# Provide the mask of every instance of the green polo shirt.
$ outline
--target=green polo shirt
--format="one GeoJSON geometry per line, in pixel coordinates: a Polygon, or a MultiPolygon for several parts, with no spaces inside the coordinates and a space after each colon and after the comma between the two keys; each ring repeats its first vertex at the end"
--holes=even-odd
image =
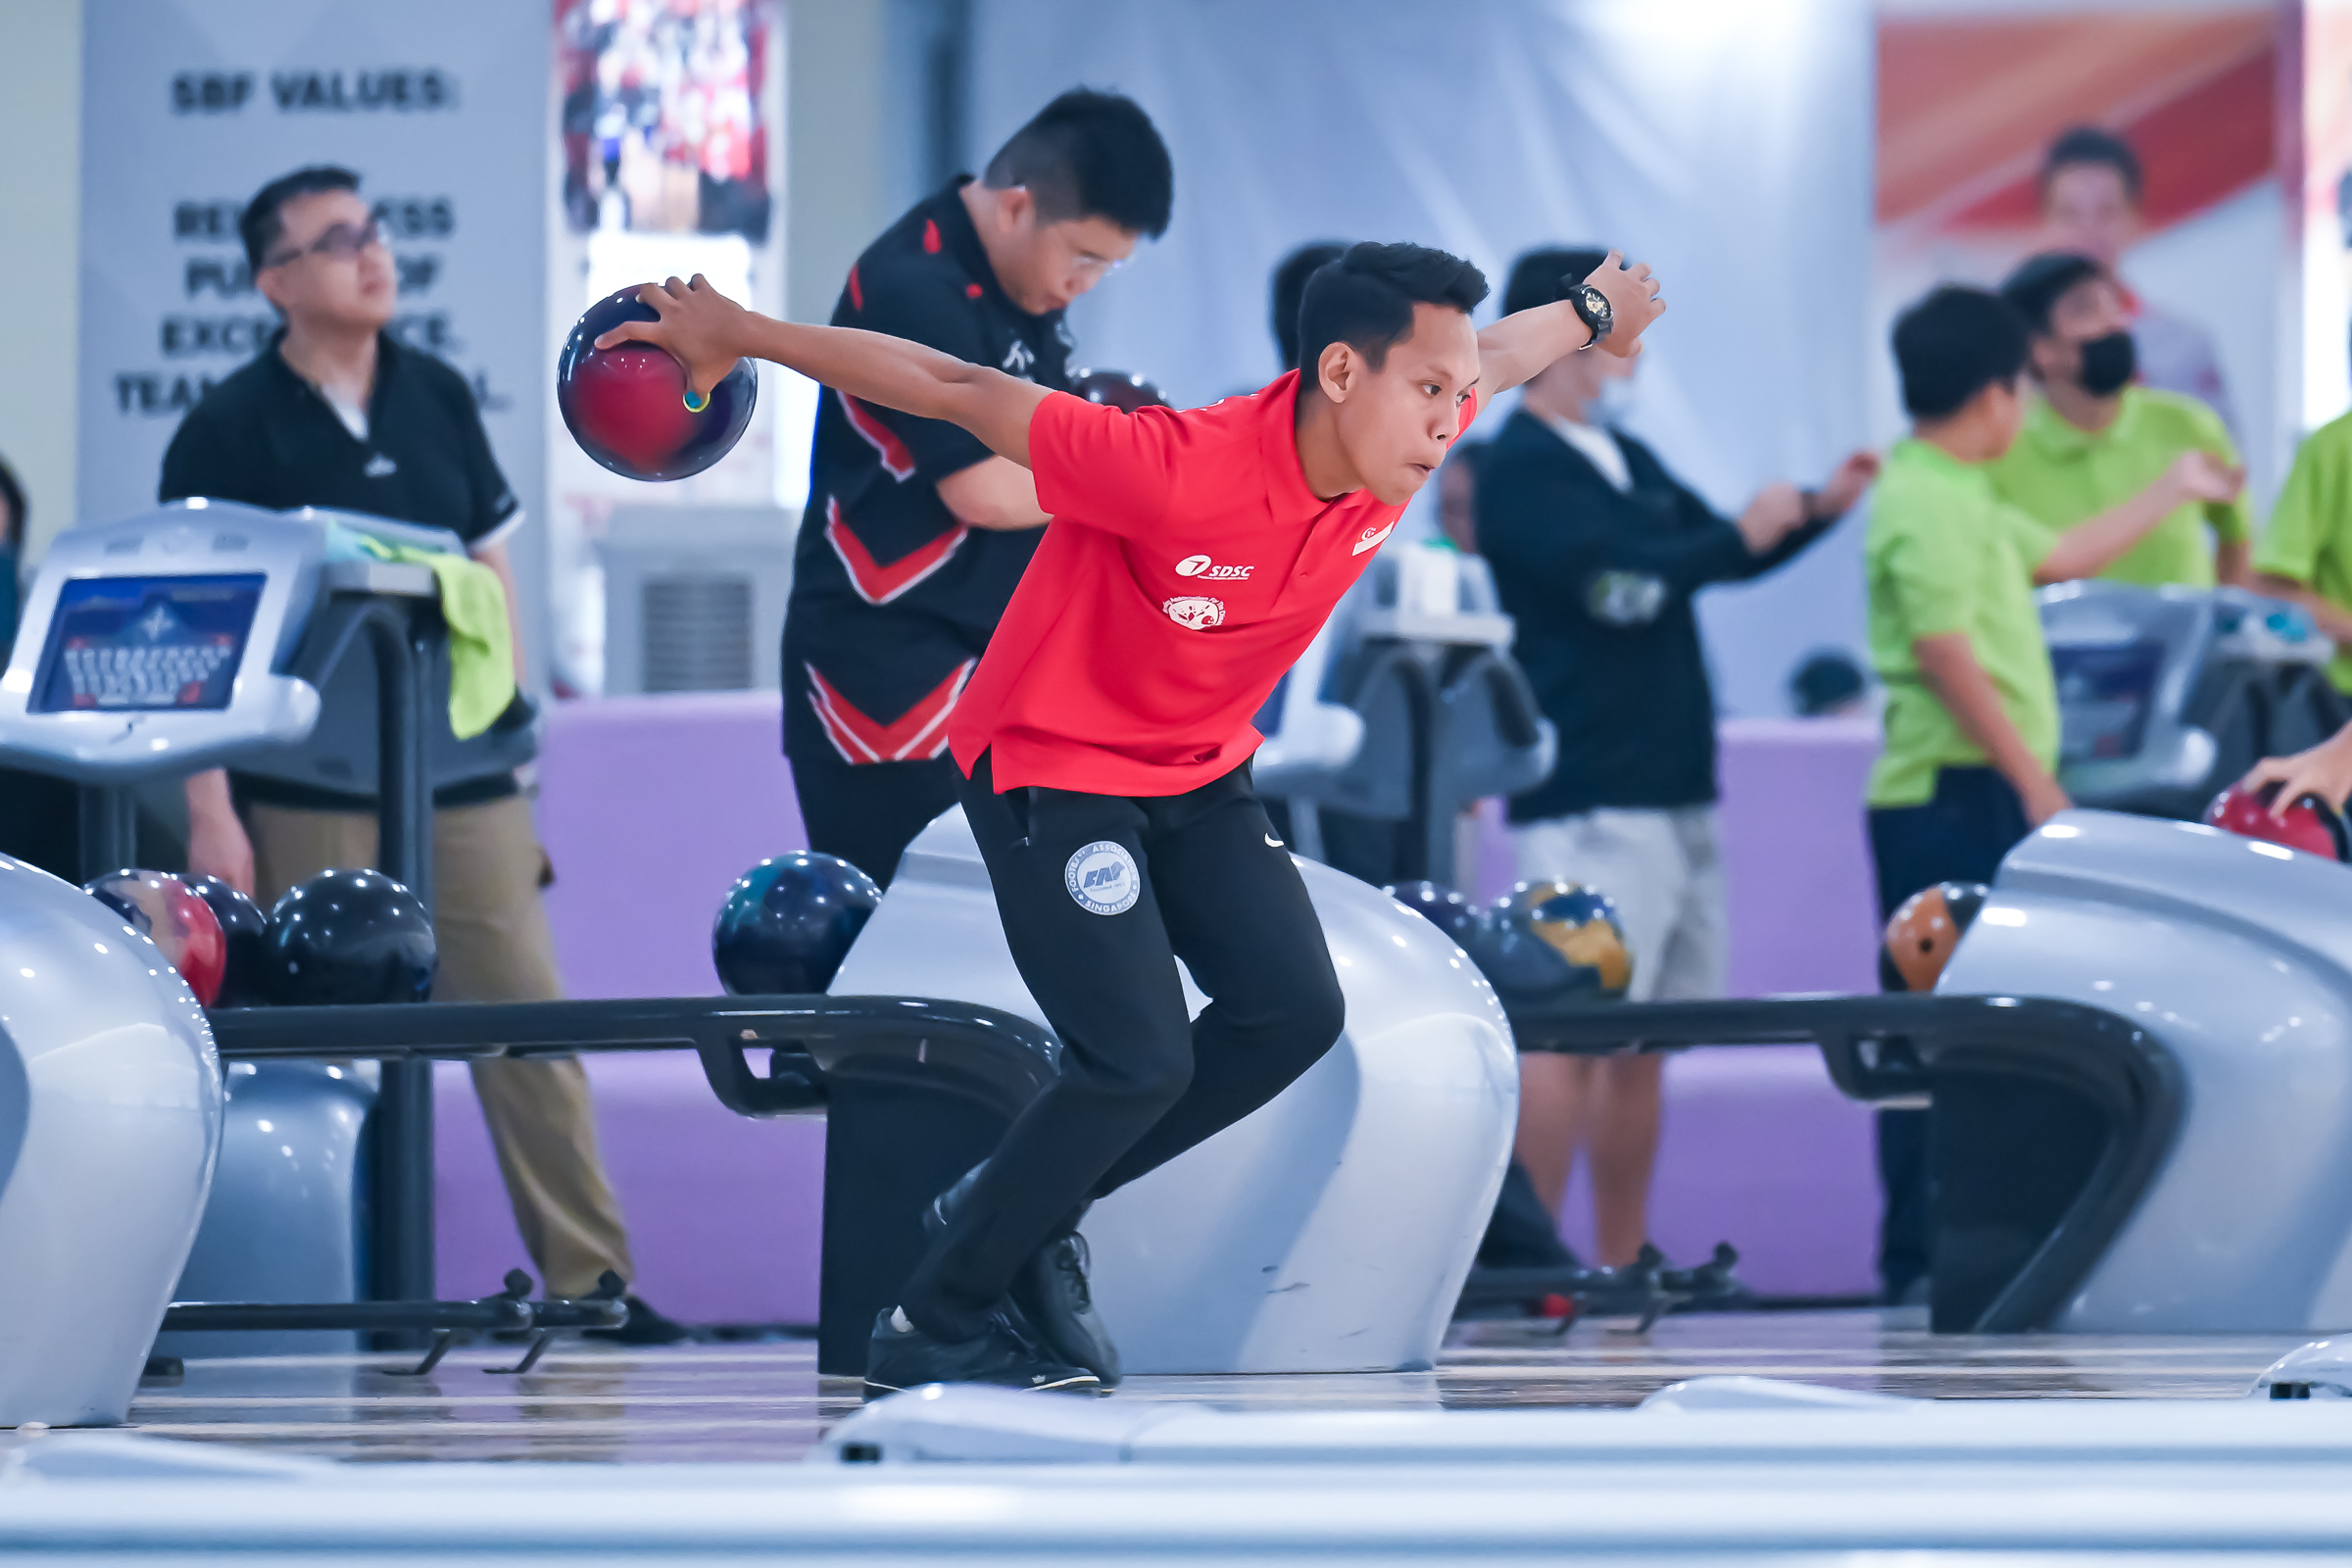
{"type": "MultiPolygon", "coordinates": [[[[2118,416],[2104,431],[2087,432],[2067,421],[2041,397],[2031,401],[2019,439],[1989,469],[1997,494],[2044,525],[2046,551],[2064,531],[2132,498],[2154,482],[2184,451],[2202,450],[2234,466],[2240,460],[2227,428],[2207,405],[2181,394],[2132,385],[2123,392],[2118,416]]],[[[2234,503],[2186,503],[2165,517],[2152,532],[2098,575],[2105,579],[2153,586],[2174,584],[2211,588],[2216,581],[2212,547],[2204,536],[2208,526],[2221,541],[2244,541],[2251,533],[2243,497],[2234,503]]]]}
{"type": "MultiPolygon", "coordinates": [[[[2255,555],[2255,570],[2294,579],[2332,604],[2352,609],[2352,414],[2322,426],[2303,441],[2255,555]]],[[[2328,672],[2338,689],[2352,693],[2352,647],[2340,648],[2328,672]]]]}
{"type": "Polygon", "coordinates": [[[1891,450],[1877,482],[1865,541],[1869,648],[1887,692],[1884,750],[1869,779],[1868,801],[1874,807],[1915,806],[1929,801],[1943,766],[1986,766],[1989,759],[1965,734],[1920,674],[1912,644],[1922,638],[1958,631],[1967,633],[1975,656],[1992,681],[2014,725],[2045,766],[2055,766],[2059,741],[2058,701],[2033,589],[2032,568],[2047,545],[2040,525],[1996,496],[1986,466],[1965,464],[1922,441],[1906,438],[1891,450]]]}

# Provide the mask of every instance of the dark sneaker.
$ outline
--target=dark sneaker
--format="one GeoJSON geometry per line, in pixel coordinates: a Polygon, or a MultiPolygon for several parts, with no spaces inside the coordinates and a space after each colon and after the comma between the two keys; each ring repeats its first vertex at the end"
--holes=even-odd
{"type": "Polygon", "coordinates": [[[1753,1306],[1754,1295],[1735,1274],[1740,1255],[1729,1243],[1718,1243],[1708,1262],[1689,1268],[1675,1268],[1653,1245],[1644,1242],[1636,1266],[1654,1270],[1660,1288],[1676,1298],[1674,1311],[1742,1310],[1753,1306]]]}
{"type": "Polygon", "coordinates": [[[992,1313],[983,1334],[960,1342],[938,1341],[909,1324],[903,1329],[895,1306],[879,1313],[869,1344],[869,1359],[863,1387],[868,1397],[936,1383],[976,1383],[1033,1392],[1096,1393],[1101,1387],[1096,1375],[1082,1368],[1054,1362],[1019,1333],[1004,1312],[992,1313]]]}
{"type": "Polygon", "coordinates": [[[618,1328],[583,1330],[581,1337],[631,1346],[659,1346],[674,1344],[689,1338],[690,1330],[631,1294],[622,1298],[629,1311],[626,1322],[618,1328]]]}
{"type": "MultiPolygon", "coordinates": [[[[1092,1303],[1089,1277],[1090,1253],[1084,1238],[1069,1230],[1049,1240],[1015,1276],[1008,1295],[1022,1317],[1034,1331],[1042,1348],[1055,1359],[1086,1368],[1106,1388],[1116,1386],[1122,1378],[1118,1351],[1092,1303]]],[[[923,1217],[926,1234],[935,1237],[942,1232],[985,1166],[982,1162],[936,1199],[923,1217]]]]}

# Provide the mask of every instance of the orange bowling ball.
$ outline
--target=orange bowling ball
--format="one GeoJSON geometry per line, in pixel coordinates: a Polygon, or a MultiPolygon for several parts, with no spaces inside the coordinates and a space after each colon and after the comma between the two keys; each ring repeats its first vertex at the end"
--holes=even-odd
{"type": "Polygon", "coordinates": [[[1946,882],[1926,889],[1906,900],[1888,920],[1885,933],[1885,953],[1907,991],[1932,992],[1962,937],[1990,891],[1984,884],[1946,882]]]}

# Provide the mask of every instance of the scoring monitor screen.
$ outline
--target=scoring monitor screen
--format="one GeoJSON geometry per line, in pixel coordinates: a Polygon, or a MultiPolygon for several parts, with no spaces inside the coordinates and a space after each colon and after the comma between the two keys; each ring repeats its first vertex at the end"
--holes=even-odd
{"type": "Polygon", "coordinates": [[[2161,642],[2145,641],[2115,647],[2052,648],[2050,655],[2061,706],[2063,731],[2061,758],[2065,763],[2121,760],[2135,757],[2142,746],[2167,649],[2161,642]]]}
{"type": "Polygon", "coordinates": [[[43,655],[32,711],[225,710],[266,580],[261,574],[231,575],[74,579],[62,586],[43,655]]]}

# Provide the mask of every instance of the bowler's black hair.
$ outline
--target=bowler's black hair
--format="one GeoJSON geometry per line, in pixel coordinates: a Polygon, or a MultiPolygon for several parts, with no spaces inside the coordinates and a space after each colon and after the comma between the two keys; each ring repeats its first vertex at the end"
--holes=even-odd
{"type": "Polygon", "coordinates": [[[2049,333],[2051,314],[2058,301],[2074,288],[2086,281],[2107,276],[2104,267],[2093,259],[2075,253],[2053,251],[2034,255],[2019,265],[2001,285],[2001,295],[2018,313],[2032,335],[2040,336],[2049,333]]]}
{"type": "Polygon", "coordinates": [[[1979,288],[1949,284],[1938,287],[1901,314],[1893,327],[1892,344],[1900,378],[1904,408],[1916,419],[1939,419],[1956,414],[1989,384],[2015,384],[2028,361],[2028,329],[2016,310],[1997,294],[1979,288]]]}
{"type": "Polygon", "coordinates": [[[2141,203],[2144,185],[2142,166],[2136,153],[2123,137],[2102,128],[2082,124],[2064,131],[2049,145],[2037,177],[2038,196],[2046,202],[2051,184],[2058,173],[2068,167],[2090,166],[2110,168],[2118,174],[2132,203],[2136,207],[2141,203]]]}
{"type": "Polygon", "coordinates": [[[1061,93],[1010,137],[988,163],[982,178],[991,189],[1026,188],[1034,199],[1040,222],[1053,222],[1099,216],[1130,233],[1160,237],[1170,221],[1173,190],[1172,160],[1152,122],[1139,104],[1120,94],[1078,88],[1061,93]]]}
{"type": "Polygon", "coordinates": [[[1604,249],[1588,247],[1545,247],[1525,253],[1513,263],[1505,287],[1502,308],[1505,316],[1558,302],[1566,297],[1568,288],[1582,281],[1605,263],[1608,254],[1604,249]]]}
{"type": "Polygon", "coordinates": [[[1271,321],[1284,369],[1299,369],[1299,313],[1307,281],[1321,268],[1339,260],[1346,252],[1347,245],[1334,241],[1308,243],[1295,250],[1278,265],[1272,278],[1271,321]]]}
{"type": "Polygon", "coordinates": [[[1299,318],[1301,381],[1306,388],[1320,385],[1316,368],[1326,349],[1342,341],[1361,352],[1374,371],[1383,368],[1388,349],[1411,335],[1415,304],[1439,305],[1468,314],[1484,300],[1490,289],[1482,272],[1471,263],[1440,250],[1411,243],[1362,243],[1352,246],[1341,258],[1312,273],[1303,292],[1299,318]]]}
{"type": "Polygon", "coordinates": [[[361,177],[350,169],[334,166],[313,166],[285,174],[266,184],[247,202],[237,224],[251,270],[257,273],[264,269],[270,253],[282,237],[281,211],[286,204],[305,196],[329,191],[357,191],[361,177]]]}

